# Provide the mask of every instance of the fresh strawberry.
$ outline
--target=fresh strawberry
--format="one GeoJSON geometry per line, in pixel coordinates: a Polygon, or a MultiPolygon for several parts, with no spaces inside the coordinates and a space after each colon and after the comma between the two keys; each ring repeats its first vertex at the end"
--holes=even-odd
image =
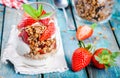
{"type": "Polygon", "coordinates": [[[87,49],[83,48],[79,48],[75,50],[72,57],[72,70],[74,71],[78,71],[84,68],[90,63],[92,55],[87,49]]]}
{"type": "Polygon", "coordinates": [[[20,29],[25,27],[29,25],[31,25],[36,22],[37,22],[37,21],[30,17],[25,17],[18,25],[18,29],[20,29]]]}
{"type": "Polygon", "coordinates": [[[119,54],[120,56],[120,52],[113,52],[113,53],[109,50],[104,48],[100,48],[96,50],[92,57],[92,62],[95,67],[101,69],[107,68],[113,65],[115,65],[115,64],[114,61],[115,63],[115,59],[119,54]]]}
{"type": "Polygon", "coordinates": [[[30,15],[25,12],[24,11],[23,17],[30,17],[30,15]]]}
{"type": "Polygon", "coordinates": [[[83,26],[79,26],[76,33],[76,38],[79,40],[84,40],[92,36],[93,32],[94,27],[95,29],[96,24],[92,24],[91,26],[86,26],[88,25],[83,26]]]}
{"type": "Polygon", "coordinates": [[[38,52],[40,52],[40,54],[45,54],[45,52],[44,51],[40,49],[38,52]]]}
{"type": "Polygon", "coordinates": [[[42,15],[46,14],[46,11],[44,9],[41,14],[42,15]]]}
{"type": "Polygon", "coordinates": [[[47,26],[49,24],[50,18],[44,18],[46,19],[41,19],[38,21],[45,25],[47,26]]]}
{"type": "Polygon", "coordinates": [[[49,25],[42,35],[40,37],[40,41],[45,40],[46,40],[52,36],[55,32],[55,26],[53,22],[49,23],[49,25]]]}
{"type": "Polygon", "coordinates": [[[76,38],[79,40],[84,40],[90,37],[90,35],[91,37],[93,33],[93,29],[88,26],[79,26],[76,33],[76,38]]]}
{"type": "Polygon", "coordinates": [[[28,35],[26,31],[24,30],[23,29],[19,35],[19,37],[21,37],[23,41],[27,44],[29,44],[28,39],[28,35]]]}

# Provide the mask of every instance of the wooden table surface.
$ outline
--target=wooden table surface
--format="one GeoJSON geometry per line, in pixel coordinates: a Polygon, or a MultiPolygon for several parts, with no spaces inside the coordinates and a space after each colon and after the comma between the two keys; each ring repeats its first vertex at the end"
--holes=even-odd
{"type": "MultiPolygon", "coordinates": [[[[65,53],[65,56],[69,70],[61,73],[52,73],[33,75],[26,75],[16,74],[14,70],[14,66],[10,63],[6,64],[4,64],[0,62],[0,78],[120,78],[120,67],[117,67],[119,66],[109,68],[108,71],[102,70],[97,69],[95,68],[91,65],[88,66],[82,70],[78,72],[73,72],[71,69],[71,59],[73,51],[77,48],[78,48],[78,42],[76,38],[75,37],[76,31],[68,31],[67,29],[65,20],[64,15],[62,10],[56,8],[57,18],[58,24],[60,28],[61,38],[62,36],[62,41],[65,53]],[[74,38],[76,39],[73,39],[74,38]]],[[[97,48],[98,48],[102,47],[110,49],[112,51],[119,51],[120,47],[120,8],[119,10],[120,4],[120,0],[115,0],[117,1],[114,8],[115,11],[112,17],[107,23],[103,24],[99,24],[96,28],[94,33],[90,39],[85,40],[86,45],[87,43],[91,43],[97,48]],[[98,33],[102,33],[101,35],[98,33]],[[111,29],[115,28],[114,29],[114,30],[111,29]]],[[[6,46],[7,40],[8,42],[9,34],[11,29],[11,25],[16,24],[17,24],[17,15],[16,10],[11,8],[5,7],[2,5],[0,5],[0,46],[1,54],[6,46]]],[[[67,8],[66,9],[70,22],[70,24],[76,27],[83,24],[84,23],[77,19],[76,20],[76,15],[75,15],[73,6],[72,5],[72,1],[69,1],[71,5],[67,8]]],[[[55,6],[53,0],[37,0],[38,1],[42,1],[47,2],[55,6]]],[[[30,0],[34,2],[37,1],[35,0],[30,0]]]]}

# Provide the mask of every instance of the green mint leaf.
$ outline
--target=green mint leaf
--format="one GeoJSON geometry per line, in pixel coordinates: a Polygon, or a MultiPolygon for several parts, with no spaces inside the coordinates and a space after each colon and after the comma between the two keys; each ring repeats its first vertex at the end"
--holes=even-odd
{"type": "Polygon", "coordinates": [[[94,28],[98,25],[95,23],[90,26],[92,29],[96,29],[94,28]]]}
{"type": "Polygon", "coordinates": [[[25,12],[27,13],[32,17],[36,19],[37,19],[36,12],[36,11],[33,7],[28,4],[23,4],[22,6],[25,12]]]}
{"type": "Polygon", "coordinates": [[[43,15],[40,16],[40,18],[44,18],[49,16],[53,13],[52,12],[48,12],[50,13],[47,13],[43,15]]]}
{"type": "Polygon", "coordinates": [[[39,15],[41,15],[43,10],[43,7],[40,3],[38,10],[39,15]]]}
{"type": "Polygon", "coordinates": [[[37,18],[39,18],[42,13],[43,9],[43,6],[40,4],[38,8],[38,9],[35,14],[36,14],[37,18]]]}

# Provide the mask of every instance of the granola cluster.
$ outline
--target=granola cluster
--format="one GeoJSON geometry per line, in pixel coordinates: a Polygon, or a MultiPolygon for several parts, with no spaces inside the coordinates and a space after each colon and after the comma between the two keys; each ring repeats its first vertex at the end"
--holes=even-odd
{"type": "Polygon", "coordinates": [[[26,57],[30,57],[31,58],[36,59],[40,58],[40,54],[41,55],[52,52],[52,51],[56,49],[56,38],[52,38],[51,40],[51,38],[46,40],[40,41],[39,39],[42,34],[46,29],[46,26],[42,25],[40,26],[27,26],[24,30],[27,32],[28,36],[28,40],[29,44],[28,44],[30,48],[30,50],[29,54],[25,54],[26,57]]]}
{"type": "Polygon", "coordinates": [[[78,0],[75,6],[76,8],[76,10],[78,14],[80,17],[85,19],[91,21],[95,22],[104,20],[105,19],[109,16],[110,16],[112,9],[113,4],[113,0],[78,0]]]}

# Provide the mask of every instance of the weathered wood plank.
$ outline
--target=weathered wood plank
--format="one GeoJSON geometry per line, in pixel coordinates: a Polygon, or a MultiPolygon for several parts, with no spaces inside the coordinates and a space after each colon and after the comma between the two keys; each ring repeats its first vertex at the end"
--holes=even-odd
{"type": "Polygon", "coordinates": [[[119,49],[120,47],[120,21],[116,19],[112,19],[111,18],[110,23],[112,27],[112,31],[113,30],[116,37],[117,42],[118,40],[119,49]]]}
{"type": "Polygon", "coordinates": [[[111,20],[110,21],[111,26],[113,30],[116,37],[117,42],[118,40],[119,49],[120,47],[120,8],[117,7],[120,7],[120,0],[115,0],[116,2],[114,3],[116,3],[114,8],[114,12],[111,20]]]}
{"type": "MultiPolygon", "coordinates": [[[[72,55],[73,51],[78,47],[77,43],[78,45],[78,41],[75,39],[75,40],[71,38],[75,38],[75,32],[76,31],[68,31],[67,29],[65,20],[64,15],[62,10],[57,9],[57,8],[56,6],[56,11],[57,19],[60,30],[61,35],[64,49],[65,53],[66,60],[69,68],[70,68],[70,70],[67,71],[62,73],[52,73],[44,74],[44,78],[87,78],[87,75],[85,70],[83,70],[79,72],[75,72],[71,71],[71,60],[72,55]]],[[[74,25],[73,21],[74,20],[70,18],[72,18],[70,11],[70,9],[68,6],[67,11],[68,15],[70,22],[70,23],[74,25]]],[[[40,0],[38,1],[42,1],[50,3],[54,6],[55,6],[53,0],[40,0]]]]}
{"type": "MultiPolygon", "coordinates": [[[[15,9],[7,8],[6,7],[4,22],[3,36],[2,41],[2,51],[0,52],[3,52],[3,50],[6,46],[6,44],[8,40],[11,28],[11,25],[16,25],[18,22],[19,17],[16,10],[15,9]]],[[[0,61],[0,77],[3,78],[41,78],[41,75],[29,75],[17,74],[15,73],[13,65],[10,63],[6,64],[2,64],[0,61]]]]}
{"type": "MultiPolygon", "coordinates": [[[[1,43],[2,31],[3,21],[3,17],[4,13],[3,15],[4,11],[4,6],[0,5],[0,45],[1,43]]],[[[1,56],[1,51],[0,54],[1,56]]],[[[1,48],[1,44],[0,46],[1,48]]]]}
{"type": "MultiPolygon", "coordinates": [[[[98,25],[94,31],[94,33],[91,38],[90,38],[86,40],[85,41],[86,44],[91,43],[97,48],[95,49],[100,48],[101,48],[101,47],[110,49],[112,51],[119,51],[119,49],[114,36],[109,23],[105,23],[107,24],[102,24],[98,25]]],[[[120,78],[120,68],[118,67],[112,67],[107,70],[109,71],[101,70],[97,69],[91,65],[90,64],[87,68],[89,76],[89,78],[120,78]]],[[[78,20],[75,15],[74,13],[75,20],[77,25],[78,26],[86,24],[86,23],[81,20],[78,20]]],[[[74,12],[74,9],[73,10],[74,12]]]]}

